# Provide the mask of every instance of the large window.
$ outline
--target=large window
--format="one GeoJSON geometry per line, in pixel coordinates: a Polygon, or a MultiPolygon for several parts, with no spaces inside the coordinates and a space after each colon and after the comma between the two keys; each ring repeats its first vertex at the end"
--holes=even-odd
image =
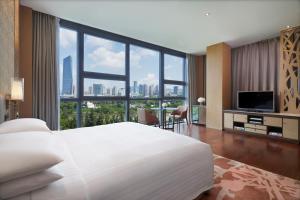
{"type": "Polygon", "coordinates": [[[66,129],[80,127],[85,127],[125,121],[137,121],[137,108],[140,107],[151,109],[156,112],[158,117],[162,116],[160,108],[163,102],[167,102],[169,106],[176,107],[185,103],[186,78],[185,77],[185,55],[184,53],[132,39],[97,29],[73,23],[65,20],[61,20],[60,37],[60,106],[60,129],[66,129]]]}
{"type": "Polygon", "coordinates": [[[118,42],[86,34],[84,34],[84,71],[103,73],[112,74],[116,74],[125,75],[125,44],[118,42]]]}
{"type": "Polygon", "coordinates": [[[159,96],[159,52],[152,50],[132,45],[130,45],[130,96],[133,97],[151,98],[159,96]]]}

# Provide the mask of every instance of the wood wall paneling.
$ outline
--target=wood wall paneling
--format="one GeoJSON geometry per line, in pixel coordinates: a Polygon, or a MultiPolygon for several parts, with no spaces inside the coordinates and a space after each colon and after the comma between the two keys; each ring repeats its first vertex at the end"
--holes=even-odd
{"type": "Polygon", "coordinates": [[[4,120],[5,110],[5,102],[4,100],[6,95],[10,94],[11,86],[11,79],[16,75],[18,71],[16,68],[18,65],[19,35],[19,28],[18,24],[19,16],[18,9],[19,11],[19,0],[0,0],[0,45],[1,49],[0,54],[0,97],[0,124],[4,120]]]}
{"type": "Polygon", "coordinates": [[[206,57],[207,61],[206,74],[206,89],[207,109],[206,127],[222,130],[223,126],[223,109],[229,109],[231,104],[231,48],[225,43],[220,43],[207,47],[207,53],[206,57]]]}
{"type": "Polygon", "coordinates": [[[280,38],[280,70],[279,74],[280,78],[280,112],[300,114],[300,26],[281,31],[280,38]]]}
{"type": "Polygon", "coordinates": [[[206,63],[206,56],[204,55],[200,55],[202,56],[196,56],[196,74],[197,72],[196,81],[196,86],[197,84],[196,93],[196,97],[206,97],[206,66],[205,61],[206,63]]]}
{"type": "Polygon", "coordinates": [[[22,6],[20,8],[20,59],[19,76],[23,78],[24,78],[24,102],[20,102],[20,117],[32,117],[32,9],[28,7],[22,6]]]}

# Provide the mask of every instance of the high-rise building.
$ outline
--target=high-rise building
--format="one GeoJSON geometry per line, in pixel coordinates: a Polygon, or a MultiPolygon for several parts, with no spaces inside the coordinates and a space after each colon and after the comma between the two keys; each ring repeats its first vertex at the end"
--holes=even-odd
{"type": "Polygon", "coordinates": [[[144,85],[140,84],[139,87],[139,95],[143,95],[144,93],[144,85]]]}
{"type": "Polygon", "coordinates": [[[70,56],[68,56],[63,59],[63,72],[62,89],[62,95],[72,95],[73,93],[73,84],[72,67],[72,57],[70,56]]]}
{"type": "Polygon", "coordinates": [[[154,94],[154,85],[150,85],[149,88],[149,97],[152,97],[154,94]]]}
{"type": "Polygon", "coordinates": [[[138,85],[137,81],[134,81],[133,88],[133,92],[135,95],[138,91],[138,85]]]}
{"type": "Polygon", "coordinates": [[[116,88],[117,87],[113,86],[112,91],[112,96],[116,96],[116,88]]]}
{"type": "Polygon", "coordinates": [[[102,96],[103,94],[103,84],[93,84],[93,92],[94,96],[102,96]]]}
{"type": "Polygon", "coordinates": [[[144,84],[143,87],[144,92],[143,90],[143,96],[149,96],[149,95],[148,91],[149,93],[148,86],[147,84],[144,84]]]}
{"type": "Polygon", "coordinates": [[[173,94],[176,95],[178,94],[178,86],[174,86],[173,89],[173,94]]]}

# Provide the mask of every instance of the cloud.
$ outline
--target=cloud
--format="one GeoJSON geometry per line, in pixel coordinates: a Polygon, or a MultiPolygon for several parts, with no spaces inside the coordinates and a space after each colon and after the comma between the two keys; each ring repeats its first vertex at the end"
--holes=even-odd
{"type": "Polygon", "coordinates": [[[113,47],[113,43],[114,43],[113,41],[101,38],[88,35],[89,36],[85,36],[85,45],[86,45],[90,47],[105,47],[106,49],[110,49],[110,51],[113,47]]]}
{"type": "Polygon", "coordinates": [[[156,78],[155,74],[151,73],[148,73],[145,78],[141,79],[141,81],[139,81],[143,84],[152,85],[158,84],[158,78],[156,78]]]}
{"type": "Polygon", "coordinates": [[[71,30],[61,28],[60,31],[60,41],[59,39],[60,45],[64,48],[68,48],[70,46],[75,44],[77,35],[76,32],[75,32],[71,30]]]}
{"type": "Polygon", "coordinates": [[[157,54],[156,51],[150,50],[145,48],[135,47],[131,47],[130,54],[130,63],[131,67],[141,68],[141,66],[140,62],[142,58],[147,57],[155,56],[157,54]]]}
{"type": "Polygon", "coordinates": [[[102,66],[108,67],[121,68],[125,66],[125,52],[123,51],[115,52],[113,51],[103,47],[98,47],[100,48],[95,49],[92,53],[88,54],[89,58],[93,61],[93,63],[91,67],[95,67],[102,66]]]}

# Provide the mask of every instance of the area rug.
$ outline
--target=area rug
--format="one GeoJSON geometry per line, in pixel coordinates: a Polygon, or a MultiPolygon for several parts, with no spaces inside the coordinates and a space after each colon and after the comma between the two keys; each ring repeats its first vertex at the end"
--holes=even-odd
{"type": "Polygon", "coordinates": [[[214,186],[208,193],[204,195],[198,199],[205,200],[233,200],[231,199],[240,200],[300,200],[300,181],[285,177],[239,162],[215,155],[214,158],[214,186]]]}

